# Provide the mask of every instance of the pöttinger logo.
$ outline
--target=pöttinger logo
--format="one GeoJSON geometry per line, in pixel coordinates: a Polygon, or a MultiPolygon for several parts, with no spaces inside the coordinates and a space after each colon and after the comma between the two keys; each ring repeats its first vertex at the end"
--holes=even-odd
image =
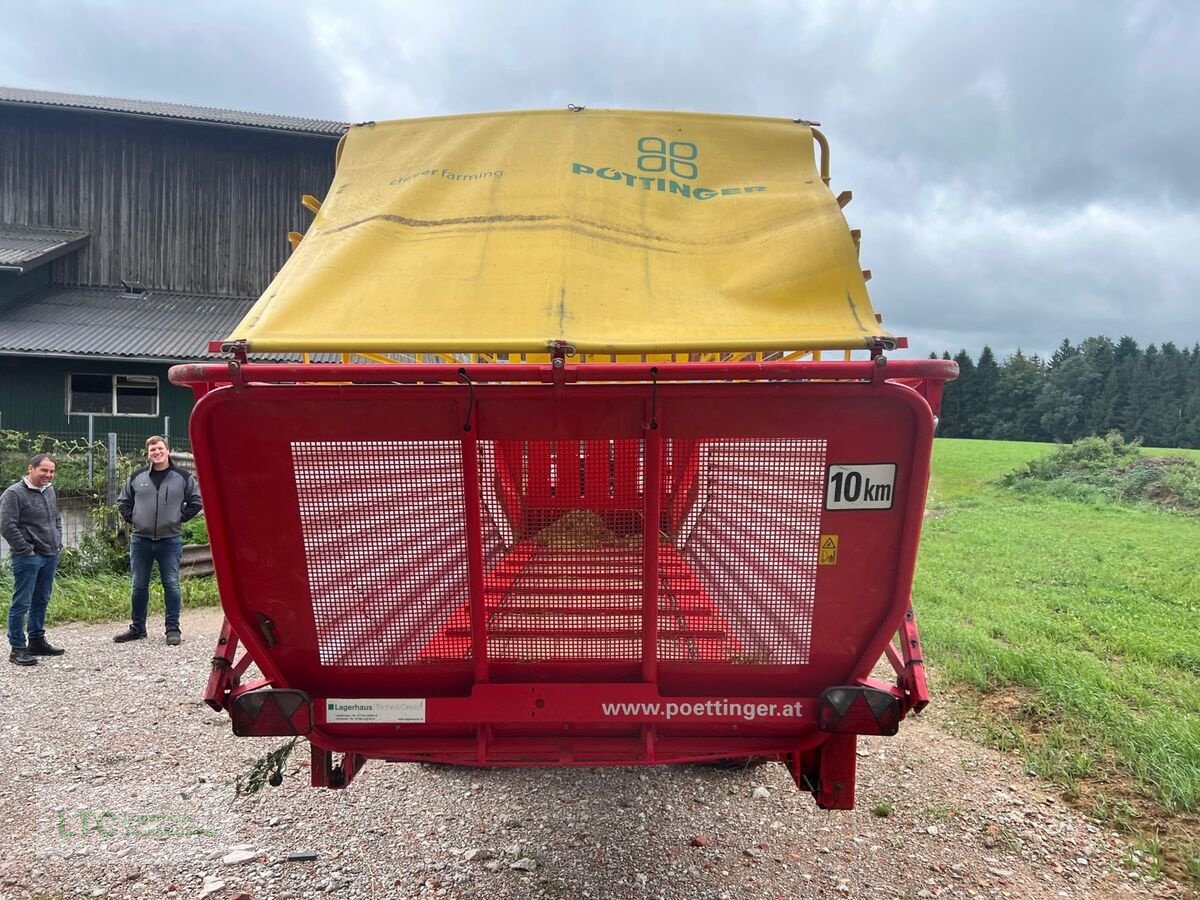
{"type": "Polygon", "coordinates": [[[699,176],[698,157],[698,144],[687,141],[671,141],[659,136],[647,135],[636,139],[636,171],[627,171],[617,166],[597,166],[591,163],[575,162],[571,165],[572,175],[593,176],[603,182],[635,189],[669,195],[682,199],[700,201],[736,196],[752,195],[767,192],[768,186],[761,184],[751,184],[708,186],[696,183],[699,176]]]}
{"type": "Polygon", "coordinates": [[[668,173],[681,179],[694,180],[698,175],[698,149],[696,144],[684,141],[667,141],[663,138],[655,136],[645,136],[638,139],[637,146],[638,154],[637,165],[639,170],[650,173],[668,173]]]}

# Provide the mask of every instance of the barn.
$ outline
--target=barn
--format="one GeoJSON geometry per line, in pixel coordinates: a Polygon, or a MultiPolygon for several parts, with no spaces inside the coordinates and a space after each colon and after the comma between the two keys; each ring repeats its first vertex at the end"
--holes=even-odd
{"type": "Polygon", "coordinates": [[[68,437],[117,433],[121,445],[136,449],[147,434],[164,431],[183,444],[192,402],[191,392],[168,383],[170,365],[207,358],[208,341],[226,336],[288,258],[288,231],[303,231],[312,216],[299,203],[303,194],[321,195],[333,177],[334,153],[345,123],[221,109],[0,87],[0,429],[68,437]]]}

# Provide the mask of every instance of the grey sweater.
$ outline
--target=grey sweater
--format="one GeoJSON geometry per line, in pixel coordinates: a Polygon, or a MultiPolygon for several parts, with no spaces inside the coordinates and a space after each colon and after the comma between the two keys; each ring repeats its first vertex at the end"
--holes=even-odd
{"type": "Polygon", "coordinates": [[[56,497],[53,486],[49,485],[42,491],[29,487],[23,479],[6,489],[0,497],[0,533],[9,545],[14,555],[29,555],[34,552],[44,555],[55,555],[63,548],[63,521],[57,506],[56,497]]]}

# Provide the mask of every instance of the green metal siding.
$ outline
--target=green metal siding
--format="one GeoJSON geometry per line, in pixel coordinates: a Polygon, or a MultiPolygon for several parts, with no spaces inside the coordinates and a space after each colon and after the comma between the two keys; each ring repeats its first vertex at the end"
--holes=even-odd
{"type": "Polygon", "coordinates": [[[28,357],[0,356],[0,427],[7,430],[52,434],[57,437],[86,437],[88,433],[88,415],[67,415],[67,377],[70,372],[130,375],[153,375],[159,377],[159,416],[94,416],[93,431],[96,440],[103,440],[108,431],[117,433],[121,447],[140,447],[146,436],[165,431],[164,417],[170,417],[169,429],[173,444],[185,446],[187,441],[187,425],[193,403],[191,390],[170,384],[167,375],[170,365],[163,364],[28,357]]]}

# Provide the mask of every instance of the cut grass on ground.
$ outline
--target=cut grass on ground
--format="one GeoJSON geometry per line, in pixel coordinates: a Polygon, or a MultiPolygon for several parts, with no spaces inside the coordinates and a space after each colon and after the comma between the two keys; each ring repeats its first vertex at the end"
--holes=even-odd
{"type": "Polygon", "coordinates": [[[1200,829],[1194,829],[1200,807],[1200,518],[1136,507],[1022,496],[997,486],[994,479],[1051,447],[1033,444],[938,440],[935,449],[932,497],[941,514],[926,523],[914,593],[928,658],[939,682],[972,697],[993,745],[1023,751],[1030,769],[1101,806],[1122,811],[1130,827],[1144,831],[1159,810],[1179,833],[1165,846],[1175,875],[1195,866],[1200,829]]]}

